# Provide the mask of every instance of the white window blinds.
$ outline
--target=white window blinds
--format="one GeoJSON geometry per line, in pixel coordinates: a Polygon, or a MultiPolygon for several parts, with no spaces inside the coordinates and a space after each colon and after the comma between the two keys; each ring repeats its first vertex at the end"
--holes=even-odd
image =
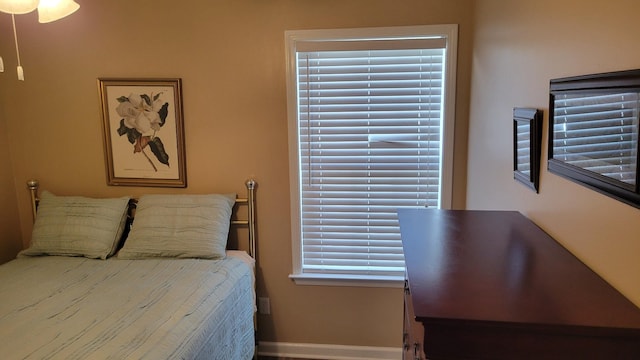
{"type": "MultiPolygon", "coordinates": [[[[449,188],[443,192],[443,174],[450,172],[450,159],[443,150],[451,142],[452,123],[444,127],[447,109],[453,119],[452,100],[447,95],[453,88],[449,56],[456,40],[443,35],[424,34],[425,27],[413,27],[405,35],[402,28],[364,29],[345,29],[347,36],[342,38],[342,30],[292,32],[288,34],[289,74],[290,163],[292,174],[292,197],[294,266],[292,277],[298,281],[304,278],[376,280],[401,280],[404,275],[404,259],[397,217],[397,208],[422,206],[437,207],[450,202],[449,188]],[[376,31],[376,36],[367,36],[366,31],[376,31]]],[[[455,37],[457,27],[448,25],[445,33],[455,37]]]]}

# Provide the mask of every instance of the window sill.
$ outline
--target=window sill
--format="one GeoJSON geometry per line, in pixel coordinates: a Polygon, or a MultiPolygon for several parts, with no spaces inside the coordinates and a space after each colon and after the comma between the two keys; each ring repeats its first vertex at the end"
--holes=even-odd
{"type": "Polygon", "coordinates": [[[293,279],[296,285],[325,286],[340,286],[357,287],[402,288],[404,285],[404,278],[396,276],[366,276],[350,275],[328,274],[290,274],[289,278],[293,279]]]}

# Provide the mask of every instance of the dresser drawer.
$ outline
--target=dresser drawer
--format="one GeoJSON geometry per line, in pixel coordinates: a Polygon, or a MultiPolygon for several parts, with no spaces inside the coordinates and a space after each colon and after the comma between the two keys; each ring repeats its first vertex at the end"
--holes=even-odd
{"type": "Polygon", "coordinates": [[[415,315],[408,280],[405,281],[404,300],[404,307],[403,356],[403,360],[424,360],[426,359],[423,346],[424,342],[424,329],[423,324],[415,320],[415,315]]]}

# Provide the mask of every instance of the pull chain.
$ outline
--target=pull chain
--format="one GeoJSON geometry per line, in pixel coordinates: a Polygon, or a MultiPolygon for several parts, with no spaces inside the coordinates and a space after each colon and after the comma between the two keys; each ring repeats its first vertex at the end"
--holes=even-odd
{"type": "Polygon", "coordinates": [[[23,69],[21,65],[19,50],[18,43],[16,27],[14,14],[11,14],[13,27],[14,37],[17,56],[17,63],[18,61],[17,72],[18,78],[20,81],[24,81],[24,76],[23,69]]]}

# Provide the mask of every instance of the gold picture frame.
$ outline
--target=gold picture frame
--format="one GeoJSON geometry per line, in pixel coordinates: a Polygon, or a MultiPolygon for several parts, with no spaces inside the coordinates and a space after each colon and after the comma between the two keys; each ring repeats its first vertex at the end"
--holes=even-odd
{"type": "Polygon", "coordinates": [[[152,79],[99,78],[98,85],[101,100],[107,181],[108,185],[126,186],[187,187],[186,173],[181,78],[152,79]]]}

